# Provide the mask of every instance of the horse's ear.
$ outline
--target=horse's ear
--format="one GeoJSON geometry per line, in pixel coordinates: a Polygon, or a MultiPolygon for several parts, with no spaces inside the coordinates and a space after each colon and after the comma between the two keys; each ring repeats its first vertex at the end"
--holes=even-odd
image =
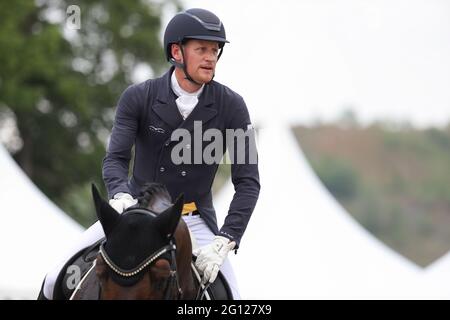
{"type": "Polygon", "coordinates": [[[180,194],[182,195],[178,196],[174,204],[158,215],[157,214],[156,220],[160,231],[163,236],[171,237],[173,235],[181,217],[182,210],[184,203],[184,194],[180,194]]]}
{"type": "Polygon", "coordinates": [[[104,200],[101,197],[98,190],[94,184],[92,184],[92,193],[95,205],[97,216],[104,230],[106,237],[108,236],[116,224],[120,216],[119,213],[104,200]]]}

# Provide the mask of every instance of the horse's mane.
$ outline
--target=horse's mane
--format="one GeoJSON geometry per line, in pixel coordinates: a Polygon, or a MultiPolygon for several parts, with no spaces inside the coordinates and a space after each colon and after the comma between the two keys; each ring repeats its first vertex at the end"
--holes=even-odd
{"type": "Polygon", "coordinates": [[[155,183],[153,182],[145,184],[141,190],[141,194],[138,197],[138,202],[140,207],[147,208],[157,213],[159,213],[168,208],[172,203],[172,199],[166,187],[159,183],[155,183]]]}

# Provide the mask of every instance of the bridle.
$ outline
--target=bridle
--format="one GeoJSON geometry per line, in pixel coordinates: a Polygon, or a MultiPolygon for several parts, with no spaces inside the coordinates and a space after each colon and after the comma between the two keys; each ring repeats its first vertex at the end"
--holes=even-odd
{"type": "MultiPolygon", "coordinates": [[[[173,235],[169,239],[169,243],[148,256],[146,259],[137,266],[131,269],[122,269],[114,263],[107,253],[104,247],[106,240],[101,243],[99,252],[105,262],[113,272],[122,277],[127,278],[135,276],[144,270],[161,256],[166,253],[169,252],[171,256],[170,267],[170,274],[165,291],[164,298],[165,300],[169,300],[172,293],[171,289],[176,287],[177,299],[181,299],[183,292],[179,282],[176,261],[176,247],[173,235]]],[[[146,209],[139,208],[135,208],[126,212],[127,214],[131,213],[148,214],[156,217],[156,214],[146,209]]]]}

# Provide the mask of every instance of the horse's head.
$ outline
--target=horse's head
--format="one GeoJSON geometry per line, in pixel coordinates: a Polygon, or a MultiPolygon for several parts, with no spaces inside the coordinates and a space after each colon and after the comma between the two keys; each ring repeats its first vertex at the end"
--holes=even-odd
{"type": "Polygon", "coordinates": [[[183,203],[183,196],[178,197],[174,204],[158,214],[143,208],[138,208],[127,210],[123,214],[119,214],[104,200],[100,197],[97,189],[93,186],[93,195],[97,214],[106,235],[106,240],[102,245],[96,264],[96,273],[101,284],[101,299],[161,299],[168,298],[173,299],[180,296],[181,290],[178,280],[175,253],[174,234],[180,220],[183,203]]]}

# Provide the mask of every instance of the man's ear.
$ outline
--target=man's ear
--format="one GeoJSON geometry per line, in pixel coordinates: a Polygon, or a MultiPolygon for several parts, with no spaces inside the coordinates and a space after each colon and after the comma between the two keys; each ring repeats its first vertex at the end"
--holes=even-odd
{"type": "Polygon", "coordinates": [[[182,63],[183,63],[183,56],[181,52],[180,46],[177,44],[171,44],[171,54],[172,56],[177,62],[182,63]]]}

